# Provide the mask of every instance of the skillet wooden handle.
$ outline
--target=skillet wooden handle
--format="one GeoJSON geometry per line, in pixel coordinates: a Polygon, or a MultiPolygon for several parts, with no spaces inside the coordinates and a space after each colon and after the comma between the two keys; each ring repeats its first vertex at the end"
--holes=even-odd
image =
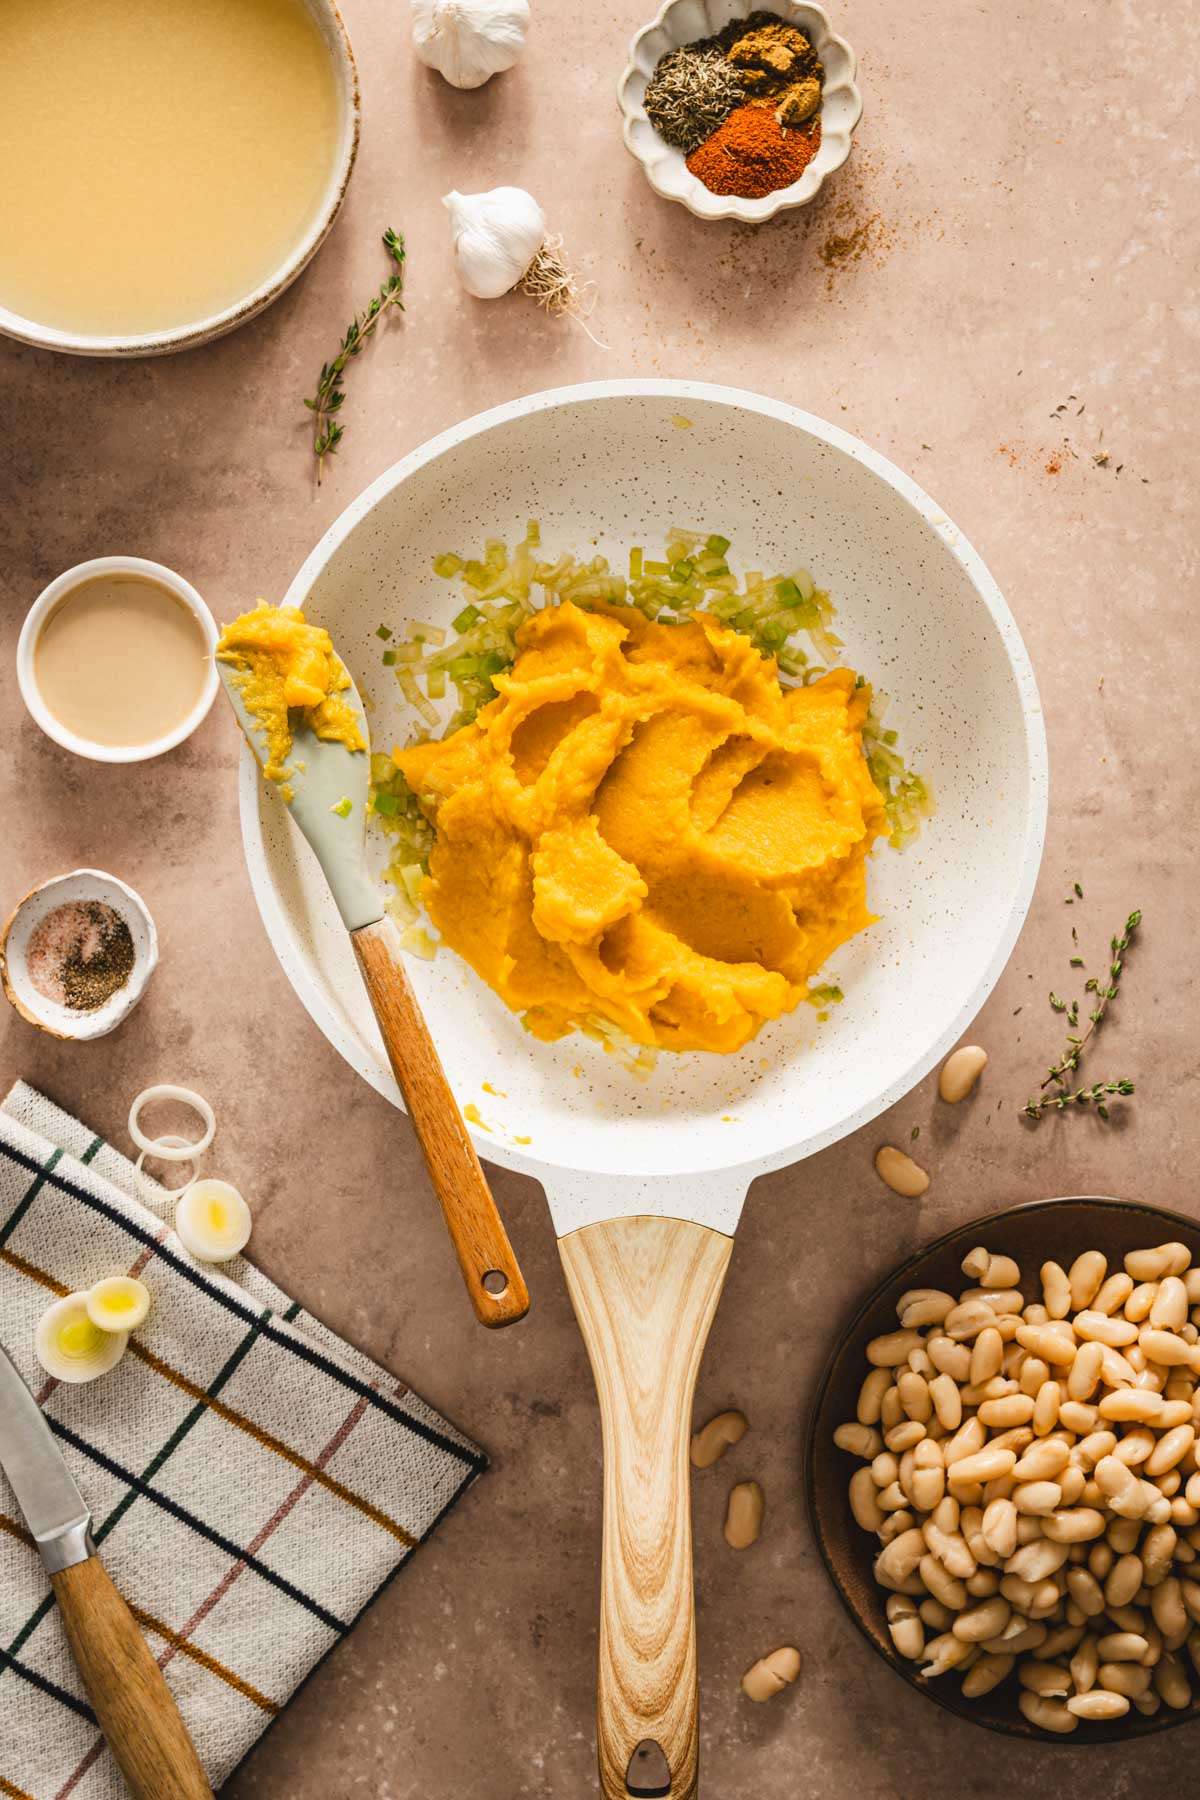
{"type": "Polygon", "coordinates": [[[96,1556],[50,1575],[72,1654],[97,1719],[135,1800],[212,1800],[212,1791],[164,1677],[128,1607],[96,1556]]]}
{"type": "Polygon", "coordinates": [[[529,1310],[529,1294],[499,1213],[406,974],[394,924],[386,918],[349,934],[393,1069],[421,1144],[476,1316],[483,1325],[496,1328],[519,1321],[529,1310]]]}
{"type": "Polygon", "coordinates": [[[600,1781],[605,1800],[627,1800],[631,1794],[693,1800],[698,1782],[698,1694],[692,1565],[689,1446],[695,1380],[732,1251],[732,1239],[695,1223],[655,1217],[631,1217],[583,1227],[558,1241],[577,1321],[588,1349],[599,1398],[604,1442],[604,1502],[597,1724],[600,1781]]]}

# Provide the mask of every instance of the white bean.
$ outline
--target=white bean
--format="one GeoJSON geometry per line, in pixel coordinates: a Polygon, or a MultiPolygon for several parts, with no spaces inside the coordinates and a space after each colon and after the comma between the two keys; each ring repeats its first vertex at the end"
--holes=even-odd
{"type": "MultiPolygon", "coordinates": [[[[890,1371],[886,1366],[872,1369],[865,1379],[860,1390],[856,1412],[858,1422],[867,1426],[876,1426],[879,1422],[883,1396],[892,1382],[890,1371]]],[[[735,1415],[720,1415],[724,1418],[742,1418],[741,1414],[735,1415]]],[[[726,1440],[724,1448],[729,1448],[729,1441],[736,1442],[740,1439],[726,1440]]],[[[745,1422],[743,1418],[740,1436],[744,1434],[745,1422]]],[[[695,1450],[693,1446],[693,1462],[695,1462],[695,1450]]],[[[718,1455],[725,1453],[723,1448],[718,1455]]],[[[701,1464],[694,1466],[708,1466],[701,1464]]]]}
{"type": "Polygon", "coordinates": [[[1141,1332],[1139,1342],[1147,1357],[1152,1361],[1166,1367],[1186,1366],[1194,1367],[1194,1357],[1193,1346],[1175,1332],[1144,1327],[1141,1332]]]}
{"type": "Polygon", "coordinates": [[[765,1702],[797,1679],[801,1666],[801,1653],[794,1647],[786,1646],[774,1651],[751,1666],[742,1677],[741,1688],[748,1698],[759,1703],[765,1702]]]}
{"type": "Polygon", "coordinates": [[[903,1409],[910,1420],[925,1424],[932,1418],[933,1408],[928,1385],[923,1376],[910,1369],[906,1369],[897,1376],[897,1387],[903,1409]]]}
{"type": "Polygon", "coordinates": [[[1107,1269],[1106,1258],[1099,1251],[1091,1250],[1083,1253],[1073,1262],[1068,1273],[1071,1291],[1071,1306],[1077,1312],[1088,1307],[1103,1282],[1107,1269]]]}
{"type": "Polygon", "coordinates": [[[1022,1691],[1018,1697],[1019,1710],[1027,1720],[1042,1729],[1062,1734],[1074,1731],[1078,1725],[1078,1719],[1069,1711],[1064,1701],[1022,1691]]]}
{"type": "Polygon", "coordinates": [[[1174,1275],[1167,1275],[1160,1282],[1149,1316],[1149,1322],[1152,1327],[1176,1332],[1188,1322],[1189,1305],[1187,1291],[1183,1281],[1174,1275]]]}
{"type": "MultiPolygon", "coordinates": [[[[748,1427],[745,1415],[735,1410],[729,1410],[715,1416],[692,1437],[690,1451],[691,1464],[698,1469],[710,1467],[732,1446],[740,1442],[748,1427]]],[[[863,1397],[871,1380],[869,1376],[860,1394],[859,1425],[870,1425],[876,1421],[864,1418],[862,1413],[863,1397]]]]}
{"type": "Polygon", "coordinates": [[[1180,1711],[1191,1703],[1191,1686],[1183,1664],[1177,1655],[1168,1651],[1161,1658],[1153,1670],[1153,1682],[1156,1692],[1169,1707],[1180,1711]]]}
{"type": "Polygon", "coordinates": [[[1114,1348],[1119,1348],[1136,1342],[1138,1338],[1138,1327],[1126,1319],[1115,1318],[1099,1312],[1085,1309],[1076,1313],[1072,1322],[1077,1336],[1087,1342],[1096,1342],[1114,1348]]]}
{"type": "Polygon", "coordinates": [[[1068,1398],[1078,1401],[1089,1401],[1099,1381],[1104,1360],[1104,1347],[1100,1342],[1093,1341],[1084,1344],[1078,1353],[1069,1371],[1066,1384],[1068,1398]]]}
{"type": "Polygon", "coordinates": [[[1136,1281],[1158,1281],[1165,1275],[1182,1275],[1191,1262],[1191,1255],[1186,1246],[1177,1242],[1170,1242],[1152,1249],[1129,1252],[1124,1259],[1125,1271],[1136,1281]]]}
{"type": "Polygon", "coordinates": [[[1023,1324],[1018,1327],[1015,1334],[1017,1343],[1049,1364],[1068,1366],[1073,1363],[1078,1350],[1074,1340],[1044,1324],[1023,1324]]]}
{"type": "Polygon", "coordinates": [[[940,1372],[948,1375],[957,1382],[966,1382],[969,1378],[971,1351],[969,1346],[957,1343],[945,1335],[938,1335],[927,1340],[926,1348],[933,1366],[940,1372]]]}
{"type": "Polygon", "coordinates": [[[1131,1701],[1123,1695],[1102,1690],[1093,1690],[1077,1693],[1066,1701],[1067,1710],[1078,1718],[1094,1721],[1115,1719],[1129,1713],[1131,1701]]]}
{"type": "Polygon", "coordinates": [[[857,1524],[864,1530],[877,1532],[883,1524],[885,1515],[878,1503],[875,1485],[869,1468],[858,1468],[849,1481],[849,1499],[852,1513],[857,1524]]]}
{"type": "Polygon", "coordinates": [[[940,1372],[929,1384],[929,1392],[938,1421],[947,1431],[957,1431],[962,1419],[962,1405],[959,1387],[951,1376],[940,1372]]]}
{"type": "Polygon", "coordinates": [[[934,1324],[940,1324],[956,1304],[953,1296],[941,1290],[927,1288],[910,1290],[902,1294],[896,1308],[901,1326],[906,1329],[913,1329],[934,1324]]]}
{"type": "Polygon", "coordinates": [[[919,1332],[902,1329],[873,1338],[867,1345],[866,1353],[868,1361],[876,1367],[897,1368],[905,1363],[911,1349],[921,1345],[922,1341],[919,1332]]]}
{"type": "MultiPolygon", "coordinates": [[[[751,1547],[760,1537],[765,1509],[765,1499],[762,1487],[758,1482],[750,1480],[735,1484],[729,1495],[724,1530],[725,1539],[732,1549],[740,1550],[751,1547]]],[[[856,1472],[870,1479],[870,1473],[868,1469],[856,1472]]],[[[874,1498],[873,1482],[870,1484],[874,1498]]]]}
{"type": "Polygon", "coordinates": [[[987,1053],[977,1045],[967,1045],[960,1047],[949,1056],[942,1066],[939,1076],[938,1090],[941,1098],[949,1104],[958,1104],[972,1091],[988,1061],[987,1053]]]}
{"type": "Polygon", "coordinates": [[[987,1303],[979,1300],[971,1300],[956,1306],[943,1323],[946,1334],[956,1341],[966,1341],[975,1337],[983,1330],[994,1330],[1004,1343],[996,1322],[996,1315],[987,1303]]]}
{"type": "Polygon", "coordinates": [[[890,1189],[902,1197],[915,1198],[925,1194],[930,1184],[929,1174],[911,1158],[894,1146],[884,1145],[876,1152],[875,1167],[879,1176],[890,1189]]]}
{"type": "Polygon", "coordinates": [[[1105,1394],[1098,1404],[1099,1416],[1109,1421],[1153,1423],[1160,1417],[1164,1404],[1159,1394],[1140,1388],[1121,1388],[1105,1394]]]}
{"type": "Polygon", "coordinates": [[[1010,1473],[1017,1460],[1015,1454],[1009,1450],[985,1448],[955,1461],[948,1468],[948,1475],[952,1486],[958,1487],[985,1482],[1010,1473]]]}
{"type": "Polygon", "coordinates": [[[919,1660],[924,1649],[925,1637],[924,1626],[914,1601],[911,1597],[893,1594],[888,1597],[886,1608],[889,1632],[899,1654],[910,1660],[919,1660]]]}
{"type": "Polygon", "coordinates": [[[1145,1464],[1146,1473],[1151,1477],[1161,1476],[1174,1469],[1193,1448],[1196,1441],[1195,1427],[1190,1424],[1180,1424],[1165,1432],[1159,1440],[1145,1464]]]}
{"type": "Polygon", "coordinates": [[[1007,1678],[1015,1663],[1015,1655],[989,1652],[982,1655],[962,1679],[962,1694],[969,1699],[979,1698],[991,1691],[1007,1678]]]}
{"type": "Polygon", "coordinates": [[[1096,1646],[1102,1663],[1143,1662],[1150,1648],[1146,1637],[1132,1631],[1123,1631],[1101,1636],[1096,1646]]]}
{"type": "Polygon", "coordinates": [[[1041,1267],[1040,1272],[1044,1301],[1048,1315],[1053,1319],[1066,1318],[1071,1308],[1071,1285],[1066,1271],[1056,1262],[1048,1260],[1041,1267]]]}
{"type": "Polygon", "coordinates": [[[1124,1272],[1117,1272],[1107,1278],[1091,1302],[1092,1310],[1111,1315],[1123,1306],[1133,1289],[1133,1280],[1124,1272]]]}
{"type": "Polygon", "coordinates": [[[1014,1259],[1005,1255],[994,1254],[981,1245],[969,1251],[960,1264],[963,1273],[984,1287],[1003,1288],[1016,1286],[1020,1279],[1020,1270],[1014,1259]]]}
{"type": "MultiPolygon", "coordinates": [[[[878,1431],[859,1422],[852,1422],[839,1425],[833,1434],[835,1446],[859,1457],[865,1461],[871,1461],[883,1448],[883,1439],[878,1431]]],[[[696,1466],[707,1467],[709,1463],[702,1463],[696,1466]]],[[[728,1440],[723,1447],[728,1448],[728,1440]]],[[[724,1454],[723,1448],[718,1454],[724,1454]]],[[[708,1454],[707,1449],[701,1454],[708,1454]]]]}

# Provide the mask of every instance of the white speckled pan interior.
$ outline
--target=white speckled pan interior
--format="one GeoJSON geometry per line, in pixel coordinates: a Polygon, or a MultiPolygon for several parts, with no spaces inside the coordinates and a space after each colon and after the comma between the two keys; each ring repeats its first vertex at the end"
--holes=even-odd
{"type": "MultiPolygon", "coordinates": [[[[1047,803],[1046,743],[1036,685],[1017,627],[983,563],[949,520],[908,478],[848,434],[787,406],[734,389],[632,380],[561,390],[521,399],[454,428],[393,467],[348,509],[305,563],[286,597],[329,628],[363,691],[375,701],[371,734],[380,748],[408,735],[412,720],[382,660],[376,626],[416,618],[447,625],[461,604],[459,586],[431,574],[432,557],[448,548],[472,551],[488,536],[520,537],[530,516],[539,519],[546,550],[602,548],[622,570],[631,544],[655,548],[672,522],[730,536],[736,566],[785,569],[804,564],[835,599],[848,660],[888,695],[904,753],[935,785],[939,811],[907,852],[877,851],[868,874],[879,922],[838,953],[827,970],[846,995],[823,1024],[806,1004],[733,1056],[662,1054],[650,1080],[637,1081],[599,1047],[579,1037],[541,1045],[452,952],[410,970],[460,1105],[474,1102],[490,1130],[474,1132],[480,1154],[543,1179],[561,1232],[592,1217],[645,1210],[682,1214],[731,1231],[752,1176],[817,1151],[899,1099],[961,1035],[1005,965],[1026,912],[1040,860],[1047,803]]],[[[400,1104],[347,939],[315,863],[246,752],[242,772],[242,831],[256,898],[283,965],[313,1018],[356,1070],[400,1104]]]]}

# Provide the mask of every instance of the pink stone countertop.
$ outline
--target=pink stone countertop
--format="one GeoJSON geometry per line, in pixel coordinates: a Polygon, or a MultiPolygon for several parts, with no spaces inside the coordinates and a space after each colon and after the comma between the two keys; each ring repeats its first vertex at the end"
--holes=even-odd
{"type": "MultiPolygon", "coordinates": [[[[613,86],[642,13],[636,0],[590,9],[538,0],[527,58],[480,92],[459,95],[414,61],[401,0],[345,0],[365,93],[363,149],[343,217],[312,268],[266,316],[217,345],[182,357],[111,367],[0,344],[0,627],[8,670],[24,610],[51,576],[88,555],[129,550],[178,567],[223,615],[283,588],[327,524],[370,479],[430,434],[481,408],[548,385],[624,374],[705,377],[769,392],[850,428],[915,475],[975,540],[1024,630],[1045,696],[1053,772],[1052,816],[1041,882],[1026,932],[974,1032],[993,1060],[972,1106],[938,1111],[930,1079],[872,1128],[753,1189],[699,1387],[700,1411],[738,1403],[754,1422],[743,1450],[695,1486],[706,1795],[733,1800],[921,1800],[936,1793],[998,1800],[1086,1782],[1118,1800],[1191,1775],[1197,1729],[1103,1754],[988,1739],[908,1693],[859,1640],[827,1584],[803,1520],[798,1474],[802,1416],[832,1331],[864,1286],[938,1230],[1015,1200],[1062,1192],[1113,1192],[1196,1212],[1196,883],[1198,650],[1186,468],[1196,466],[1196,114],[1180,70],[1195,64],[1197,16],[1158,1],[1097,14],[1086,31],[1071,9],[848,2],[832,18],[859,51],[866,112],[851,160],[812,207],[759,230],[701,223],[653,195],[621,146],[613,86]],[[479,305],[454,285],[440,194],[507,182],[532,188],[598,293],[593,323],[608,352],[519,299],[479,305]],[[1069,983],[1070,926],[1093,959],[1133,905],[1146,922],[1093,1070],[1135,1078],[1139,1094],[1108,1127],[1084,1115],[1023,1128],[1014,1115],[1062,1036],[1046,991],[1069,983]],[[385,273],[377,234],[390,222],[409,237],[408,310],[350,371],[344,448],[317,492],[299,402],[352,312],[385,273]],[[872,1174],[874,1147],[917,1126],[934,1182],[921,1202],[896,1200],[872,1174]],[[765,1540],[739,1558],[719,1535],[727,1477],[757,1474],[769,1498],[765,1540]],[[790,1639],[807,1659],[798,1688],[762,1709],[742,1701],[737,1678],[756,1656],[790,1639]]],[[[594,1793],[592,1711],[600,1496],[597,1417],[540,1190],[512,1174],[493,1177],[536,1302],[527,1323],[494,1337],[474,1327],[407,1123],[344,1066],[298,1005],[261,930],[238,847],[232,722],[218,709],[188,747],[157,764],[128,770],[72,761],[26,719],[11,675],[0,717],[1,907],[38,879],[85,862],[108,867],[140,888],[158,918],[164,959],[146,1000],[118,1034],[93,1046],[58,1046],[3,1010],[0,1077],[23,1076],[119,1139],[130,1096],[154,1079],[193,1082],[221,1112],[222,1170],[256,1205],[255,1253],[267,1271],[332,1326],[400,1373],[488,1446],[494,1467],[308,1686],[224,1791],[234,1800],[528,1800],[594,1793]]]]}

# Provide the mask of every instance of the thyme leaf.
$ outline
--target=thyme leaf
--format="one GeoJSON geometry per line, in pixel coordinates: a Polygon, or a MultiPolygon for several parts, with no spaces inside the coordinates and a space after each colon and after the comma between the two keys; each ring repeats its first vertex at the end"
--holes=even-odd
{"type": "Polygon", "coordinates": [[[336,417],[344,402],[343,377],[349,362],[359,355],[385,312],[391,308],[404,311],[403,288],[406,255],[403,235],[387,227],[381,240],[395,267],[365,309],[352,320],[333,359],[321,365],[315,397],[302,401],[313,414],[313,449],[317,462],[317,481],[321,481],[326,457],[336,452],[344,434],[344,426],[336,417]]]}
{"type": "Polygon", "coordinates": [[[1098,1114],[1106,1120],[1109,1116],[1104,1097],[1111,1095],[1130,1096],[1136,1091],[1133,1081],[1122,1079],[1095,1083],[1070,1092],[1063,1088],[1053,1095],[1030,1099],[1022,1110],[1024,1115],[1036,1120],[1047,1110],[1064,1111],[1068,1106],[1095,1104],[1098,1114]]]}
{"type": "Polygon", "coordinates": [[[1060,1061],[1049,1069],[1041,1084],[1043,1090],[1053,1082],[1063,1083],[1066,1075],[1077,1069],[1084,1048],[1104,1018],[1109,1002],[1117,997],[1123,965],[1123,958],[1142,919],[1142,911],[1136,910],[1129,915],[1121,936],[1110,939],[1111,961],[1108,973],[1108,984],[1102,987],[1094,977],[1085,984],[1085,990],[1095,993],[1097,1000],[1096,1008],[1089,1015],[1089,1026],[1080,1039],[1070,1041],[1067,1049],[1060,1061]]]}
{"type": "MultiPolygon", "coordinates": [[[[1070,1032],[1063,1055],[1049,1069],[1040,1086],[1040,1093],[1028,1101],[1022,1111],[1024,1116],[1036,1121],[1048,1110],[1061,1112],[1072,1106],[1095,1105],[1098,1115],[1107,1121],[1109,1114],[1106,1100],[1109,1095],[1127,1096],[1134,1092],[1134,1084],[1125,1078],[1069,1089],[1067,1078],[1076,1072],[1086,1047],[1106,1015],[1109,1003],[1117,998],[1126,954],[1142,919],[1141,910],[1135,910],[1128,916],[1122,933],[1110,940],[1110,963],[1105,977],[1089,977],[1084,985],[1085,991],[1095,996],[1095,1004],[1088,1016],[1089,1022],[1081,1036],[1070,1032]],[[1052,1086],[1056,1089],[1049,1094],[1044,1091],[1052,1086]]],[[[1052,1009],[1066,1015],[1067,1024],[1073,1028],[1079,1023],[1079,1001],[1073,999],[1069,1004],[1051,991],[1049,998],[1052,1009]]],[[[1073,967],[1081,959],[1071,958],[1073,967]]]]}

